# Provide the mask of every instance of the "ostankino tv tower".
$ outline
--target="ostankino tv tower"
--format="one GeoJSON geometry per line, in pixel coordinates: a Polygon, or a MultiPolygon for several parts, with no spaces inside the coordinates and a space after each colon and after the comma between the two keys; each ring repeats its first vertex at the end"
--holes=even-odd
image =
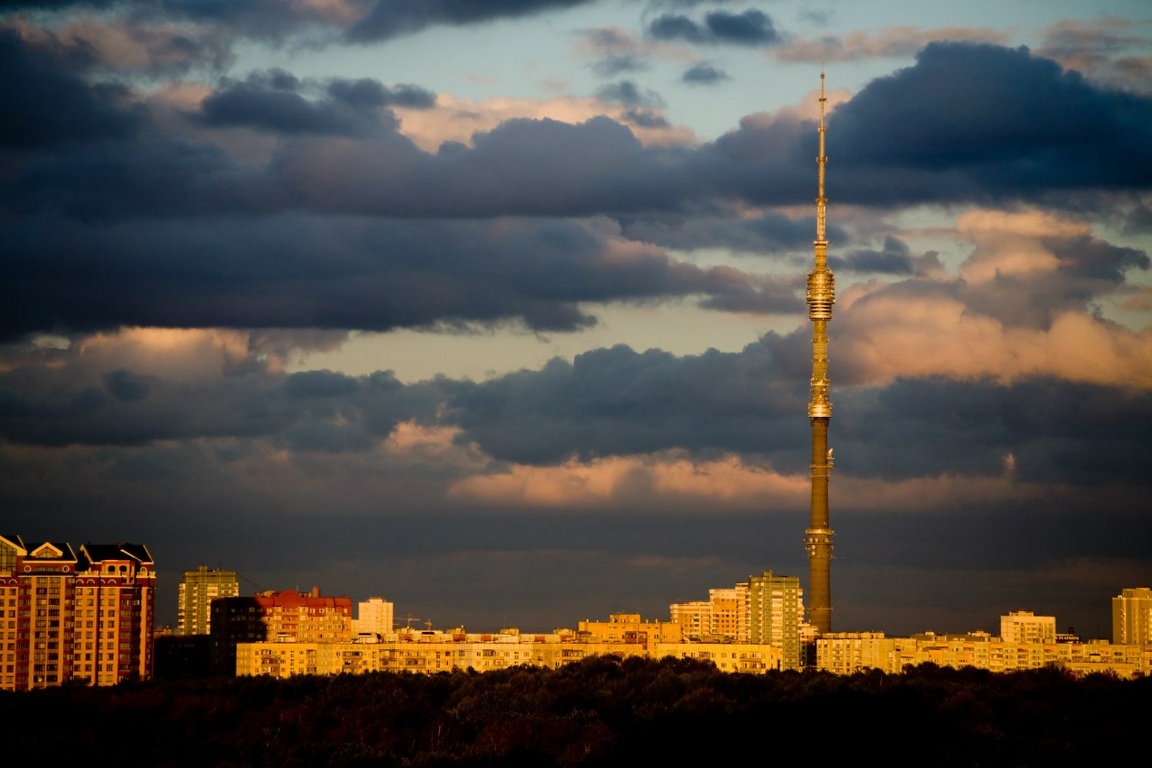
{"type": "Polygon", "coordinates": [[[825,175],[825,103],[824,73],[821,73],[818,172],[817,228],[814,246],[815,265],[807,279],[806,299],[810,318],[813,324],[813,357],[810,400],[808,406],[808,415],[812,426],[811,494],[810,522],[805,538],[809,562],[809,592],[810,620],[820,634],[831,632],[830,564],[834,531],[829,526],[828,486],[833,454],[828,447],[828,429],[832,408],[829,397],[827,325],[831,318],[834,300],[834,276],[827,266],[825,175]]]}

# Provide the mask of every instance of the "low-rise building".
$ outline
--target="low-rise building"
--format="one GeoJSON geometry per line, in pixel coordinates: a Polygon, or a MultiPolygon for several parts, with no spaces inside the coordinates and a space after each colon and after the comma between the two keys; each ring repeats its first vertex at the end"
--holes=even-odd
{"type": "MultiPolygon", "coordinates": [[[[521,665],[555,668],[596,655],[691,658],[713,662],[721,671],[761,674],[780,668],[780,650],[772,646],[730,643],[639,641],[635,633],[625,630],[612,640],[606,627],[603,633],[563,630],[545,634],[526,634],[510,628],[497,633],[466,633],[462,629],[443,631],[405,629],[383,637],[380,642],[308,643],[240,643],[236,652],[236,674],[287,677],[297,674],[350,674],[381,671],[431,673],[458,670],[492,671],[521,665]]],[[[645,622],[617,621],[617,625],[645,622]]],[[[612,621],[594,624],[610,625],[612,621]]]]}

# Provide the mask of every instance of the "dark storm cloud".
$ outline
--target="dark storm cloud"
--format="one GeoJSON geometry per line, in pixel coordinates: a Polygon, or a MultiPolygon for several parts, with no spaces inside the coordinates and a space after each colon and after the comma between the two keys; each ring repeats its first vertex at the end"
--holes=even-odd
{"type": "MultiPolygon", "coordinates": [[[[388,88],[374,80],[304,82],[286,72],[264,72],[231,84],[205,100],[196,141],[173,135],[115,86],[95,86],[69,74],[67,63],[8,35],[0,37],[3,66],[20,76],[0,79],[12,93],[7,139],[27,152],[17,163],[8,158],[0,186],[0,253],[5,272],[0,326],[8,337],[38,330],[111,328],[123,324],[248,327],[388,328],[519,319],[536,329],[573,330],[594,322],[580,302],[699,295],[708,307],[730,310],[789,311],[777,288],[676,264],[656,251],[618,260],[607,238],[582,226],[545,221],[504,229],[473,217],[616,215],[635,237],[647,226],[655,242],[698,247],[744,243],[779,250],[799,241],[800,223],[768,213],[724,227],[706,225],[734,203],[809,204],[813,193],[814,125],[790,116],[747,118],[738,129],[700,148],[646,146],[624,125],[603,117],[575,126],[551,120],[510,120],[474,138],[472,147],[449,143],[428,154],[399,133],[387,107],[394,102],[425,105],[433,98],[414,87],[388,88]],[[279,136],[266,163],[241,163],[203,136],[204,120],[279,136]],[[692,213],[692,223],[672,228],[664,223],[692,213]]],[[[871,84],[829,116],[830,194],[834,202],[888,205],[898,199],[953,201],[1045,197],[1053,187],[1124,187],[1147,177],[1141,158],[1152,150],[1152,120],[1136,125],[1149,101],[1098,90],[1023,51],[976,45],[935,45],[925,49],[916,66],[871,84]],[[932,93],[958,70],[968,73],[958,101],[977,100],[958,112],[932,93]],[[1059,127],[1033,128],[1013,111],[1018,100],[1059,127]],[[895,128],[879,112],[884,105],[909,111],[895,128]],[[971,81],[985,82],[998,106],[981,108],[982,90],[971,81]],[[1128,128],[1123,146],[1103,141],[1122,125],[1128,128]],[[1026,167],[1047,181],[1009,181],[1026,167]],[[964,134],[941,125],[941,113],[965,126],[964,134]],[[926,93],[932,110],[908,107],[926,93]],[[1075,116],[1061,111],[1066,97],[1079,108],[1075,116]],[[886,137],[889,128],[902,131],[898,144],[886,137]],[[1117,163],[1097,163],[1114,152],[1117,163]]],[[[1147,267],[1147,255],[1087,241],[1061,246],[1062,271],[1028,304],[1011,274],[986,291],[988,306],[970,303],[1007,322],[1043,327],[1060,307],[1077,307],[1123,270],[1147,267]]],[[[855,254],[844,266],[888,270],[906,268],[897,244],[876,254],[855,254]]],[[[614,96],[643,103],[654,97],[620,83],[614,96]]],[[[630,117],[638,124],[660,124],[660,114],[639,110],[630,117]]]]}
{"type": "Polygon", "coordinates": [[[673,14],[665,14],[653,20],[648,27],[648,35],[659,40],[681,40],[694,43],[753,45],[773,45],[781,42],[782,38],[775,28],[771,18],[762,12],[754,9],[750,9],[738,14],[719,11],[707,13],[702,24],[685,16],[673,14]]]}
{"type": "Polygon", "coordinates": [[[256,222],[216,220],[207,228],[197,221],[84,225],[52,220],[0,224],[0,236],[14,245],[6,254],[0,326],[9,338],[45,328],[84,331],[121,326],[349,328],[386,329],[450,323],[520,321],[537,330],[574,330],[594,322],[579,303],[696,295],[717,302],[753,303],[761,311],[795,311],[796,298],[772,284],[755,284],[736,270],[707,270],[674,261],[653,247],[637,251],[595,223],[542,220],[459,222],[336,219],[295,216],[262,218],[256,222]]]}
{"type": "Polygon", "coordinates": [[[404,387],[388,372],[357,378],[319,370],[286,376],[258,368],[241,375],[200,378],[192,382],[120,368],[102,373],[83,361],[57,354],[46,360],[24,358],[0,375],[0,440],[15,444],[50,446],[80,445],[141,446],[156,442],[224,438],[253,440],[265,439],[298,452],[318,451],[326,453],[367,450],[375,439],[386,437],[401,420],[433,421],[441,394],[433,387],[404,387]]]}
{"type": "Polygon", "coordinates": [[[903,275],[912,275],[915,271],[915,265],[909,246],[897,238],[887,235],[882,250],[859,250],[851,252],[843,257],[829,255],[828,264],[834,271],[843,271],[903,275]]]}
{"type": "Polygon", "coordinates": [[[355,80],[336,79],[328,84],[328,93],[334,98],[355,106],[395,106],[419,109],[429,109],[436,105],[436,95],[418,86],[407,84],[401,84],[390,88],[371,78],[363,78],[355,80]]]}
{"type": "Polygon", "coordinates": [[[1013,473],[1019,481],[1043,484],[1099,485],[1117,483],[1138,486],[1146,483],[1147,453],[1141,446],[1152,418],[1152,392],[1039,378],[1008,385],[987,381],[959,381],[940,377],[898,381],[881,391],[846,388],[836,395],[837,408],[835,449],[838,466],[851,467],[852,474],[893,480],[916,476],[932,476],[944,472],[975,476],[1003,474],[1007,454],[1014,456],[1013,473]]]}
{"type": "Polygon", "coordinates": [[[1055,62],[1033,56],[1026,50],[962,43],[931,43],[917,57],[917,65],[873,81],[828,117],[828,152],[837,169],[829,183],[834,197],[840,188],[857,199],[884,201],[1027,198],[1058,190],[1091,187],[1130,189],[1149,187],[1152,176],[1152,98],[1094,87],[1075,72],[1063,72],[1055,62]],[[880,167],[888,170],[871,181],[865,177],[880,167]]]}
{"type": "Polygon", "coordinates": [[[725,71],[708,64],[701,63],[692,66],[682,74],[681,81],[686,83],[700,85],[710,85],[730,79],[725,71]]]}
{"type": "MultiPolygon", "coordinates": [[[[482,383],[442,379],[405,386],[388,373],[356,377],[321,370],[285,375],[266,369],[187,381],[122,367],[101,371],[82,353],[5,356],[0,381],[0,439],[11,444],[137,446],[163,441],[206,439],[264,440],[299,453],[364,452],[403,421],[459,427],[459,444],[473,444],[495,460],[547,466],[575,457],[583,460],[685,449],[702,458],[731,452],[791,474],[806,472],[808,423],[804,418],[811,349],[810,332],[800,329],[789,335],[770,334],[738,353],[709,352],[681,357],[657,350],[638,352],[623,346],[586,352],[570,362],[556,359],[539,370],[513,372],[482,383]]],[[[1008,472],[1016,481],[1039,485],[1142,487],[1147,484],[1146,427],[1152,420],[1152,392],[1037,377],[1013,383],[928,377],[899,380],[888,386],[836,386],[833,430],[838,470],[849,477],[893,481],[946,474],[963,477],[1002,477],[1008,472]]],[[[842,381],[833,358],[833,381],[842,381]]]]}
{"type": "MultiPolygon", "coordinates": [[[[784,254],[802,251],[810,247],[816,228],[815,216],[794,219],[772,211],[767,211],[761,215],[736,219],[720,215],[708,215],[702,212],[691,215],[679,215],[675,214],[619,217],[624,235],[632,239],[669,248],[687,250],[722,247],[738,252],[784,254]]],[[[847,235],[839,225],[828,225],[827,237],[832,244],[847,242],[847,235]]]]}
{"type": "Polygon", "coordinates": [[[416,32],[434,25],[470,25],[501,19],[521,17],[551,10],[560,10],[586,4],[592,0],[378,0],[363,18],[349,29],[349,38],[354,41],[363,42],[387,39],[416,32]]]}
{"type": "MultiPolygon", "coordinates": [[[[253,126],[285,137],[267,166],[235,166],[211,144],[196,145],[151,133],[149,142],[71,144],[66,151],[20,166],[0,189],[0,198],[19,213],[61,212],[87,216],[193,212],[268,213],[287,209],[394,216],[574,215],[685,210],[727,199],[772,205],[810,201],[815,127],[798,119],[746,120],[739,129],[697,149],[645,146],[624,126],[602,117],[575,126],[550,120],[511,120],[474,137],[474,147],[447,144],[436,155],[421,151],[371,108],[377,100],[424,100],[419,91],[391,91],[361,82],[329,84],[326,98],[309,99],[299,90],[254,78],[212,95],[205,103],[203,116],[220,124],[253,126]],[[372,133],[355,142],[322,143],[323,131],[345,136],[360,130],[372,133]]],[[[870,85],[829,117],[830,197],[836,202],[887,206],[900,201],[981,202],[999,198],[1043,199],[1062,189],[1147,187],[1152,136],[1152,101],[1098,90],[1023,51],[975,45],[934,45],[925,50],[916,66],[870,85]],[[953,100],[936,97],[959,70],[968,73],[957,101],[974,100],[972,107],[953,111],[953,100]],[[1017,111],[1020,100],[1047,119],[1038,121],[1017,111]],[[1077,104],[1074,115],[1061,106],[1069,92],[1077,104]],[[887,109],[901,116],[893,124],[887,109]]],[[[131,123],[116,91],[98,91],[50,69],[44,102],[59,91],[64,108],[98,118],[67,123],[81,137],[111,125],[122,134],[131,123]]],[[[22,126],[48,123],[52,117],[28,99],[17,103],[16,137],[25,142],[54,137],[52,125],[35,132],[22,126]]],[[[654,96],[619,84],[609,96],[651,102],[654,96]]],[[[660,124],[661,115],[639,111],[631,118],[638,124],[660,124]]]]}
{"type": "Polygon", "coordinates": [[[91,83],[69,71],[74,61],[64,52],[24,42],[15,30],[0,28],[0,101],[4,106],[4,119],[0,121],[0,147],[35,148],[58,143],[132,137],[137,130],[141,121],[125,87],[117,84],[91,83]]]}
{"type": "MultiPolygon", "coordinates": [[[[793,417],[805,407],[811,335],[804,329],[788,336],[769,335],[740,353],[709,352],[680,358],[658,351],[638,353],[624,347],[584,353],[571,364],[555,360],[542,371],[513,373],[483,384],[455,384],[450,418],[465,428],[465,436],[497,458],[526,463],[554,464],[574,455],[583,459],[685,448],[700,452],[727,451],[769,458],[776,470],[804,472],[807,422],[793,417]]],[[[1152,422],[1152,392],[1039,378],[1012,384],[930,378],[900,381],[883,388],[840,387],[835,391],[834,443],[838,466],[852,476],[896,480],[949,473],[974,477],[1003,475],[1007,454],[1015,457],[1015,477],[1025,483],[1113,484],[1146,485],[1146,425],[1152,422]]]]}
{"type": "MultiPolygon", "coordinates": [[[[393,94],[376,80],[334,81],[328,85],[328,92],[332,98],[318,102],[310,101],[300,94],[302,83],[288,73],[277,71],[250,75],[247,80],[227,86],[204,99],[201,105],[202,118],[206,124],[214,126],[242,126],[286,135],[301,134],[327,134],[343,136],[368,135],[397,126],[394,117],[382,120],[376,108],[392,103],[393,94]]],[[[399,97],[410,101],[421,95],[420,106],[431,106],[426,102],[431,95],[407,88],[399,97]]]]}

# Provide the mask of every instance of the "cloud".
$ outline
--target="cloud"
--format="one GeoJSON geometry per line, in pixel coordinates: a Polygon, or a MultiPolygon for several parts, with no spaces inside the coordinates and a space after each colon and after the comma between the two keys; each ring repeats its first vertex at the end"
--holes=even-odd
{"type": "Polygon", "coordinates": [[[135,135],[141,123],[132,95],[126,87],[109,83],[91,83],[69,71],[68,62],[57,50],[24,42],[14,29],[0,27],[0,99],[5,105],[6,118],[0,125],[0,148],[37,148],[58,143],[123,138],[135,135]]]}
{"type": "Polygon", "coordinates": [[[1131,21],[1111,16],[1090,23],[1073,20],[1063,20],[1044,30],[1043,41],[1036,54],[1058,61],[1066,69],[1075,70],[1103,86],[1148,94],[1152,75],[1152,57],[1146,53],[1146,41],[1132,32],[1131,21]]]}
{"type": "MultiPolygon", "coordinates": [[[[510,119],[472,137],[471,146],[444,145],[433,155],[399,135],[397,125],[365,102],[348,102],[352,86],[329,84],[328,97],[307,100],[298,88],[275,88],[263,74],[206,98],[205,115],[223,126],[251,126],[278,139],[264,165],[232,161],[221,144],[163,135],[158,117],[137,119],[147,141],[79,144],[23,165],[0,191],[8,208],[26,215],[55,210],[86,217],[169,214],[175,211],[266,214],[290,209],[334,214],[404,216],[578,215],[605,213],[672,212],[739,199],[756,205],[798,203],[808,199],[815,128],[794,113],[746,117],[739,129],[700,147],[644,145],[628,127],[604,117],[573,125],[555,120],[510,119]]],[[[1142,189],[1140,153],[1152,144],[1140,138],[1152,101],[1098,89],[1023,51],[964,45],[935,45],[925,49],[917,65],[872,83],[829,116],[830,195],[835,202],[888,206],[908,200],[946,202],[1049,198],[1085,190],[1142,189]],[[961,69],[969,74],[955,96],[939,102],[939,83],[961,69]]],[[[616,114],[650,136],[669,135],[661,115],[625,109],[616,114]]],[[[70,87],[85,88],[96,114],[124,115],[75,81],[70,87]]],[[[44,142],[50,131],[24,138],[44,142]]],[[[393,99],[381,87],[374,97],[393,99]]]]}
{"type": "Polygon", "coordinates": [[[127,73],[156,77],[184,74],[199,69],[222,71],[235,61],[231,38],[207,28],[161,20],[91,18],[81,17],[46,28],[34,26],[17,15],[0,24],[0,28],[9,30],[38,48],[56,52],[80,72],[95,73],[113,77],[127,73]]]}
{"type": "Polygon", "coordinates": [[[651,21],[646,30],[648,35],[657,40],[678,40],[699,44],[732,44],[748,46],[776,45],[783,41],[782,35],[777,31],[771,18],[759,10],[750,9],[740,13],[717,11],[707,13],[702,23],[694,21],[686,16],[674,14],[664,14],[651,21]]]}
{"type": "Polygon", "coordinates": [[[850,253],[843,257],[831,255],[828,258],[829,267],[835,272],[844,271],[889,274],[912,274],[915,270],[915,261],[907,244],[892,236],[886,236],[882,250],[858,250],[850,253]]]}
{"type": "MultiPolygon", "coordinates": [[[[393,110],[400,118],[399,132],[427,153],[434,153],[446,142],[467,147],[472,145],[474,136],[487,134],[502,123],[514,119],[542,120],[547,119],[569,124],[582,124],[598,116],[606,116],[621,122],[626,122],[628,107],[619,103],[607,103],[597,98],[561,97],[547,100],[509,99],[462,100],[449,95],[438,95],[436,106],[426,109],[414,109],[398,106],[393,110]]],[[[628,127],[644,146],[690,146],[697,143],[696,137],[688,128],[663,124],[649,127],[632,123],[628,127]]]]}
{"type": "Polygon", "coordinates": [[[586,4],[590,0],[497,0],[445,2],[421,2],[417,0],[406,0],[400,3],[377,0],[363,17],[348,30],[349,40],[360,42],[383,40],[419,31],[433,25],[471,25],[501,19],[521,17],[547,11],[575,7],[586,4]]]}
{"type": "Polygon", "coordinates": [[[600,88],[597,93],[598,98],[608,103],[618,103],[633,107],[640,106],[650,107],[655,106],[662,106],[662,101],[657,93],[650,91],[642,91],[634,81],[624,80],[600,88]]]}
{"type": "Polygon", "coordinates": [[[809,490],[807,478],[781,476],[757,467],[744,465],[737,457],[729,456],[717,460],[698,462],[676,455],[649,457],[616,457],[583,463],[569,461],[561,465],[545,467],[518,465],[505,472],[473,476],[459,480],[449,490],[450,497],[501,506],[570,507],[579,509],[615,507],[668,510],[706,502],[713,506],[738,509],[797,507],[809,490]]]}
{"type": "Polygon", "coordinates": [[[327,89],[332,98],[317,102],[308,101],[300,92],[302,85],[296,78],[282,71],[263,73],[254,73],[242,82],[231,84],[205,98],[200,105],[200,116],[207,125],[218,127],[243,126],[284,135],[310,134],[344,136],[368,135],[396,128],[394,119],[382,121],[375,109],[388,103],[391,94],[376,80],[333,81],[327,89]]]}
{"type": "Polygon", "coordinates": [[[882,28],[876,33],[862,31],[812,40],[791,39],[773,50],[773,55],[782,61],[789,62],[827,63],[860,61],[878,58],[901,58],[913,55],[929,44],[940,41],[948,41],[960,43],[1006,45],[1009,37],[1002,33],[989,28],[965,27],[951,27],[924,29],[912,26],[891,26],[882,28]]]}
{"type": "Polygon", "coordinates": [[[34,242],[37,246],[8,254],[9,276],[4,288],[13,297],[0,317],[8,337],[45,330],[93,331],[121,326],[348,329],[418,327],[465,322],[498,323],[516,321],[538,330],[574,331],[595,321],[581,303],[697,296],[721,304],[736,300],[744,311],[792,312],[800,305],[786,284],[725,268],[701,268],[674,259],[660,249],[620,238],[618,229],[604,220],[503,219],[449,222],[410,220],[349,220],[296,216],[265,218],[252,222],[221,220],[208,229],[194,221],[85,225],[55,221],[50,236],[39,223],[29,223],[22,237],[9,230],[13,242],[34,242]],[[84,255],[73,251],[75,241],[88,244],[84,255]],[[61,282],[58,269],[70,276],[61,282]]]}
{"type": "Polygon", "coordinates": [[[730,79],[726,72],[709,64],[703,63],[698,63],[686,70],[681,77],[681,81],[686,83],[700,85],[710,85],[730,79]]]}
{"type": "Polygon", "coordinates": [[[1054,62],[1031,55],[1027,50],[955,43],[932,43],[917,56],[917,65],[873,81],[830,115],[828,125],[829,154],[838,164],[834,182],[854,194],[892,200],[994,199],[1023,198],[1082,188],[1138,189],[1147,186],[1150,157],[1143,126],[1152,125],[1152,101],[1131,94],[1094,88],[1075,72],[1063,72],[1054,62]],[[857,171],[882,166],[890,171],[872,183],[857,171]],[[946,91],[938,87],[947,77],[953,84],[946,91]]]}

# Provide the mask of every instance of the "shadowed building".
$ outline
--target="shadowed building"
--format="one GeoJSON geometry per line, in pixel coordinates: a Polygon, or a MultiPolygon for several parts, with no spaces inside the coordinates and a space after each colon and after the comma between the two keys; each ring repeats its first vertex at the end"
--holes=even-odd
{"type": "Polygon", "coordinates": [[[231,570],[211,569],[202,564],[195,570],[185,571],[183,580],[179,586],[177,635],[210,635],[211,619],[210,607],[212,600],[223,597],[233,597],[239,595],[239,586],[236,572],[231,570]]]}

